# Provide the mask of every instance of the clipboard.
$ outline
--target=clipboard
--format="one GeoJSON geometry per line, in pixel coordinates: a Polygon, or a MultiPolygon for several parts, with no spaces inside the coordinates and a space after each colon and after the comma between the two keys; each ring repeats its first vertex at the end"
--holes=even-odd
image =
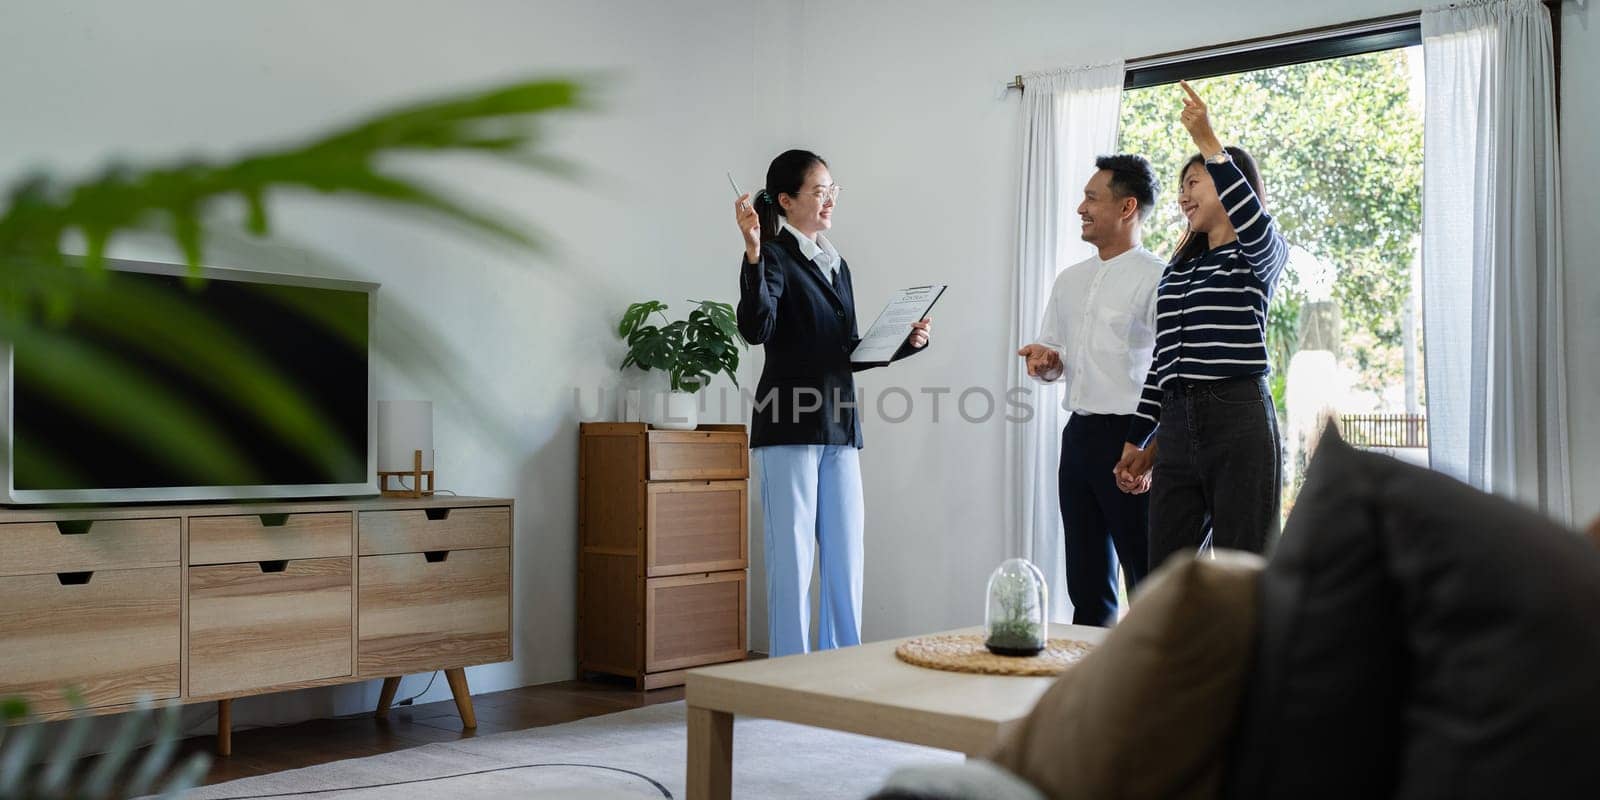
{"type": "Polygon", "coordinates": [[[906,342],[910,335],[910,325],[926,317],[949,285],[927,285],[904,288],[893,295],[852,351],[850,358],[852,365],[869,366],[883,366],[892,362],[894,355],[906,342]]]}

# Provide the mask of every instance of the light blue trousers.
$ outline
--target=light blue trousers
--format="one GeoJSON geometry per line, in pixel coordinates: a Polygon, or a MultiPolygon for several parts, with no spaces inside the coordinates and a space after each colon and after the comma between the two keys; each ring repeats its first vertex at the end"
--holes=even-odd
{"type": "Polygon", "coordinates": [[[809,652],[810,616],[809,588],[814,563],[821,559],[819,650],[859,644],[862,611],[864,514],[858,450],[850,446],[816,445],[786,445],[753,448],[752,453],[761,469],[769,627],[769,655],[773,657],[809,652]]]}

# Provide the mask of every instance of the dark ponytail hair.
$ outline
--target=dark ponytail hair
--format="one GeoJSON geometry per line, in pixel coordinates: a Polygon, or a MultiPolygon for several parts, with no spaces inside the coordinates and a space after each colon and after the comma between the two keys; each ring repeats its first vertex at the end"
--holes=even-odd
{"type": "MultiPolygon", "coordinates": [[[[1225,150],[1242,173],[1264,210],[1266,208],[1267,198],[1256,162],[1248,152],[1236,146],[1225,146],[1225,150]]],[[[1199,256],[1210,249],[1207,233],[1191,230],[1185,233],[1168,264],[1177,265],[1199,256]]],[[[1179,174],[1179,189],[1181,193],[1184,176],[1190,167],[1197,164],[1204,164],[1204,156],[1197,152],[1185,163],[1179,174]]],[[[1223,187],[1218,187],[1219,193],[1223,187]]]]}
{"type": "Polygon", "coordinates": [[[777,196],[785,193],[793,197],[798,196],[809,172],[817,165],[827,167],[826,161],[814,153],[805,150],[791,149],[773,159],[766,174],[765,188],[757,193],[754,199],[754,207],[759,216],[762,242],[767,242],[776,237],[781,229],[783,212],[777,196]]]}

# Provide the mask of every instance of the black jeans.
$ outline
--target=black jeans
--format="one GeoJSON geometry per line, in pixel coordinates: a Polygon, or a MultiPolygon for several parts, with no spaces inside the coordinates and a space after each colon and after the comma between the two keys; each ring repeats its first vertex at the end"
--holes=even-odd
{"type": "Polygon", "coordinates": [[[1264,376],[1213,381],[1169,381],[1163,396],[1151,495],[1149,562],[1153,570],[1175,552],[1210,546],[1264,553],[1278,535],[1282,460],[1282,448],[1274,404],[1264,376]]]}
{"type": "Polygon", "coordinates": [[[1067,590],[1074,609],[1074,624],[1107,626],[1115,620],[1118,606],[1117,565],[1120,560],[1130,594],[1147,573],[1149,495],[1130,495],[1117,488],[1113,470],[1121,456],[1131,417],[1126,415],[1073,415],[1063,430],[1058,478],[1060,507],[1065,535],[1067,590]]]}

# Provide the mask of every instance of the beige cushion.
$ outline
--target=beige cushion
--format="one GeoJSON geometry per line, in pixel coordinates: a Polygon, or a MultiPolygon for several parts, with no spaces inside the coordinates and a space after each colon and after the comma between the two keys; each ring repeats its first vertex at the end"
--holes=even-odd
{"type": "Polygon", "coordinates": [[[1056,681],[1017,731],[990,758],[1030,782],[1051,798],[1216,798],[1220,792],[1224,748],[1236,718],[1241,686],[1251,655],[1257,609],[1257,579],[1265,562],[1247,553],[1220,552],[1214,561],[1179,553],[1143,584],[1127,615],[1096,650],[1056,681]]]}

